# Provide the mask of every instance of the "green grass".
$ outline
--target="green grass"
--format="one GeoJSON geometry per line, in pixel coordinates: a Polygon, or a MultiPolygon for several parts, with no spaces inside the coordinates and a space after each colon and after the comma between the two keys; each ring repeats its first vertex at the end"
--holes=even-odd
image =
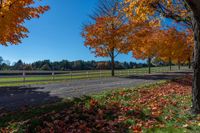
{"type": "MultiPolygon", "coordinates": [[[[24,83],[24,78],[21,76],[13,78],[0,78],[0,86],[17,86],[21,85],[38,84],[44,84],[61,81],[65,81],[79,79],[95,79],[102,78],[111,77],[111,72],[108,70],[104,70],[103,72],[102,70],[100,75],[100,72],[101,71],[77,71],[72,72],[72,76],[69,75],[70,72],[68,72],[68,75],[61,75],[63,74],[55,75],[53,78],[51,75],[41,76],[29,76],[25,78],[25,82],[24,83]],[[86,73],[88,72],[88,74],[86,73]]],[[[115,76],[122,76],[120,77],[131,75],[140,75],[147,74],[148,72],[148,68],[135,68],[137,69],[121,70],[116,70],[115,74],[117,75],[115,76]]],[[[169,67],[152,67],[151,69],[152,73],[167,72],[169,72],[169,67]]],[[[178,67],[177,66],[173,66],[172,69],[172,71],[178,71],[178,67]]],[[[180,71],[189,70],[187,67],[182,67],[180,71]]]]}

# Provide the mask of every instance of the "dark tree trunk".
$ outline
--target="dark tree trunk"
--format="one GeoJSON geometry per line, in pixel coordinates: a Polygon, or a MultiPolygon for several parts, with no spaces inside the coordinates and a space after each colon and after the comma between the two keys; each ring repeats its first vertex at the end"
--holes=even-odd
{"type": "Polygon", "coordinates": [[[194,74],[193,78],[192,95],[192,113],[197,114],[199,114],[200,112],[200,0],[185,0],[192,10],[193,14],[192,18],[192,22],[194,34],[194,39],[195,43],[194,45],[194,49],[193,65],[194,74]]]}
{"type": "Polygon", "coordinates": [[[180,61],[178,61],[178,68],[180,71],[181,68],[180,61]]]}
{"type": "Polygon", "coordinates": [[[172,63],[171,58],[170,56],[169,60],[170,72],[172,69],[172,63]]]}
{"type": "Polygon", "coordinates": [[[113,78],[115,75],[115,60],[114,51],[112,51],[111,54],[111,74],[113,78]]]}
{"type": "Polygon", "coordinates": [[[191,69],[191,61],[189,57],[188,60],[188,68],[191,69]]]}
{"type": "Polygon", "coordinates": [[[195,14],[194,12],[193,22],[194,38],[195,42],[194,51],[193,68],[194,72],[193,80],[192,95],[192,113],[196,114],[200,113],[200,17],[199,19],[200,15],[200,11],[199,14],[195,14]]]}
{"type": "Polygon", "coordinates": [[[148,58],[148,73],[151,74],[151,58],[148,58]]]}

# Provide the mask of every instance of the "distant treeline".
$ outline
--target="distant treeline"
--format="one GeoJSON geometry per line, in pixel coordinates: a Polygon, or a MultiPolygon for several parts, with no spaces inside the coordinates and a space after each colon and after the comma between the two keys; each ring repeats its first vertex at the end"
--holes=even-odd
{"type": "MultiPolygon", "coordinates": [[[[17,61],[17,62],[10,65],[9,61],[4,61],[3,58],[0,57],[0,70],[51,70],[49,71],[54,70],[64,71],[71,70],[109,70],[111,67],[111,63],[108,61],[82,61],[84,60],[71,61],[65,60],[52,62],[49,60],[37,61],[33,63],[29,64],[25,63],[21,60],[17,61]]],[[[143,63],[127,62],[120,62],[116,61],[115,64],[115,68],[118,69],[127,69],[136,68],[147,67],[147,64],[143,63]]]]}

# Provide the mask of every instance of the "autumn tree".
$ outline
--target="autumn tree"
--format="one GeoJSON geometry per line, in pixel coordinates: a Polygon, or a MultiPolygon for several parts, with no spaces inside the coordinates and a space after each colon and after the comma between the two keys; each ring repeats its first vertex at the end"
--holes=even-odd
{"type": "Polygon", "coordinates": [[[163,60],[164,62],[168,62],[171,70],[172,61],[174,64],[178,64],[178,68],[180,69],[180,64],[183,63],[190,63],[193,51],[193,41],[189,32],[179,31],[175,28],[170,28],[166,30],[160,30],[157,35],[158,35],[157,44],[158,42],[157,49],[157,53],[158,58],[163,60]]]}
{"type": "Polygon", "coordinates": [[[187,61],[186,61],[188,64],[190,70],[191,66],[191,63],[193,56],[194,43],[194,39],[192,30],[190,28],[186,34],[187,36],[186,41],[186,45],[187,45],[184,50],[185,56],[187,57],[187,61]]]}
{"type": "Polygon", "coordinates": [[[194,35],[194,43],[195,41],[194,50],[194,59],[193,63],[194,75],[193,79],[192,100],[192,112],[196,114],[200,113],[200,33],[200,4],[200,0],[124,0],[127,5],[127,7],[123,10],[131,17],[138,21],[143,21],[156,16],[156,17],[161,18],[160,16],[168,18],[170,18],[187,26],[193,29],[194,35]]]}
{"type": "Polygon", "coordinates": [[[148,72],[151,73],[151,62],[152,58],[157,56],[158,46],[157,48],[158,42],[157,44],[158,37],[157,39],[158,35],[159,28],[158,27],[154,27],[142,26],[140,30],[141,31],[135,32],[136,33],[132,34],[130,40],[131,38],[132,45],[131,50],[133,54],[133,56],[137,59],[143,59],[143,60],[147,59],[148,65],[148,72]]]}
{"type": "Polygon", "coordinates": [[[182,50],[186,47],[185,42],[186,41],[185,39],[186,37],[184,33],[174,28],[171,28],[167,30],[163,30],[159,32],[159,39],[157,40],[159,44],[157,47],[158,47],[158,57],[164,61],[169,63],[170,69],[171,71],[172,62],[176,63],[180,65],[181,58],[186,58],[186,57],[183,52],[185,52],[182,50]]]}
{"type": "Polygon", "coordinates": [[[151,67],[151,59],[154,58],[159,58],[163,60],[165,62],[169,62],[170,67],[170,71],[171,69],[172,62],[177,63],[180,69],[180,64],[186,62],[186,59],[188,62],[188,56],[192,54],[189,47],[189,43],[187,43],[187,38],[185,32],[179,31],[178,30],[174,28],[167,29],[161,29],[158,27],[147,27],[149,28],[144,27],[144,29],[142,29],[138,32],[134,34],[132,38],[133,42],[132,48],[133,54],[135,58],[144,59],[148,59],[149,73],[151,72],[150,65],[151,67]]]}
{"type": "Polygon", "coordinates": [[[47,6],[35,6],[36,2],[35,0],[0,0],[0,44],[6,46],[10,44],[17,44],[21,43],[21,39],[25,38],[27,37],[28,29],[23,25],[26,20],[29,20],[33,18],[38,18],[40,14],[42,14],[50,8],[47,6]]]}
{"type": "Polygon", "coordinates": [[[175,36],[177,36],[177,40],[175,44],[176,44],[174,50],[175,50],[174,61],[177,65],[178,63],[178,67],[180,71],[180,65],[183,64],[188,63],[189,65],[189,69],[190,67],[190,62],[192,57],[193,51],[193,42],[194,44],[193,40],[191,40],[190,36],[184,32],[180,32],[180,33],[175,36]]]}
{"type": "Polygon", "coordinates": [[[115,59],[118,54],[123,53],[127,53],[128,51],[128,41],[127,37],[128,31],[128,27],[126,23],[126,19],[124,15],[124,13],[120,12],[121,5],[119,0],[101,0],[97,9],[93,16],[91,16],[93,22],[90,24],[85,25],[83,30],[82,35],[85,39],[85,46],[89,47],[92,52],[96,54],[96,56],[106,57],[110,57],[111,61],[112,76],[116,75],[115,74],[114,72],[115,68],[115,59]]]}

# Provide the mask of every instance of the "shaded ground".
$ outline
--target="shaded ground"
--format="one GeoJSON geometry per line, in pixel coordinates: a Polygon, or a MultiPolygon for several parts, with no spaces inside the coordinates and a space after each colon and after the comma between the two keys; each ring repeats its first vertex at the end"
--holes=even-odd
{"type": "Polygon", "coordinates": [[[87,80],[79,80],[67,82],[59,83],[44,85],[33,85],[21,87],[0,87],[0,110],[13,110],[20,109],[26,106],[34,106],[44,104],[49,102],[53,102],[61,100],[64,98],[69,97],[78,97],[94,93],[102,92],[102,91],[111,89],[135,87],[139,85],[158,82],[158,81],[163,80],[167,80],[185,76],[185,75],[189,75],[192,73],[188,72],[179,72],[175,73],[164,73],[151,75],[137,76],[132,76],[124,78],[117,78],[119,77],[111,78],[87,80]]]}

